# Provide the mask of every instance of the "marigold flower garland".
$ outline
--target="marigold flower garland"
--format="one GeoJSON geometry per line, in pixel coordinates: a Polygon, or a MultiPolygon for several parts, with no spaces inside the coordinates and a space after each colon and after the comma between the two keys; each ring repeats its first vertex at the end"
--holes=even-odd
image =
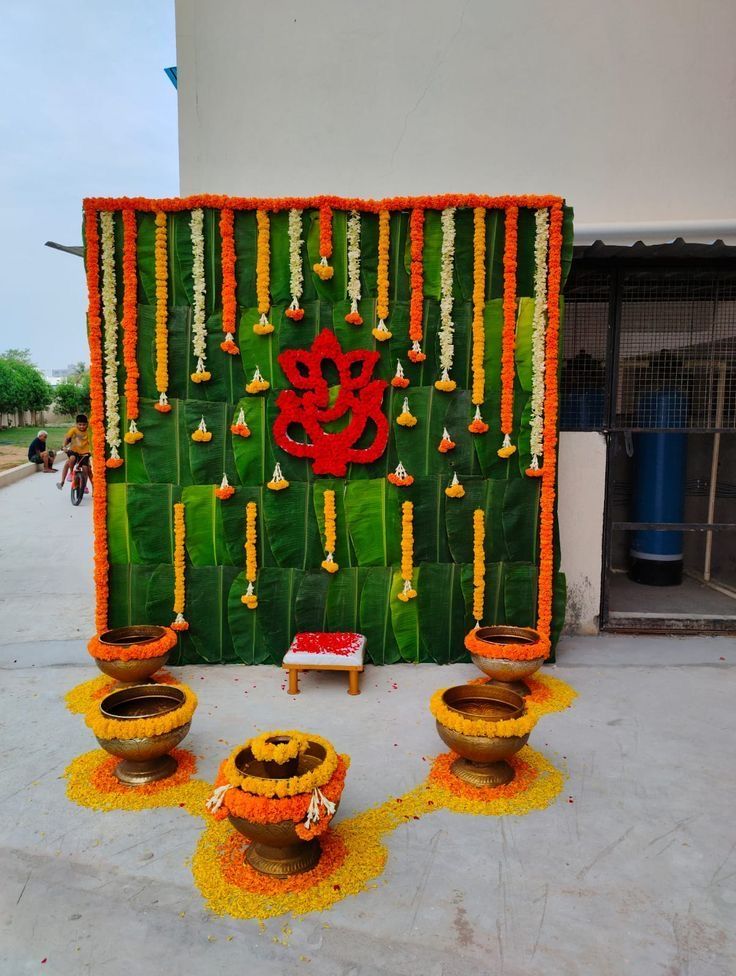
{"type": "Polygon", "coordinates": [[[388,341],[392,336],[392,332],[387,328],[385,320],[389,317],[389,277],[388,273],[389,263],[390,228],[390,214],[388,210],[380,210],[379,216],[378,260],[377,269],[377,293],[376,312],[379,318],[377,327],[372,330],[372,334],[377,341],[388,341]]]}
{"type": "Polygon", "coordinates": [[[408,378],[406,377],[400,360],[397,360],[395,374],[391,381],[391,385],[395,388],[405,388],[409,386],[410,382],[408,378]]]}
{"type": "Polygon", "coordinates": [[[475,509],[473,515],[473,551],[474,555],[473,570],[473,615],[476,621],[476,627],[478,627],[483,617],[484,610],[485,590],[485,514],[483,509],[475,509]]]}
{"type": "Polygon", "coordinates": [[[397,416],[397,423],[398,425],[411,428],[417,425],[418,421],[417,417],[412,414],[410,410],[409,401],[408,397],[404,397],[401,413],[397,416]]]}
{"type": "Polygon", "coordinates": [[[244,410],[241,406],[239,410],[236,420],[230,427],[231,433],[244,438],[250,437],[251,433],[250,429],[246,421],[244,410]]]}
{"type": "Polygon", "coordinates": [[[275,466],[271,480],[267,483],[266,487],[273,491],[280,491],[288,488],[290,483],[284,476],[281,467],[280,463],[277,462],[275,466]]]}
{"type": "Polygon", "coordinates": [[[126,410],[130,424],[129,431],[123,436],[126,443],[133,444],[143,438],[135,423],[139,416],[139,405],[138,388],[139,372],[137,360],[137,313],[138,309],[137,280],[137,223],[135,211],[125,209],[122,214],[123,228],[123,311],[121,324],[123,337],[123,361],[126,375],[125,382],[126,410]]]}
{"type": "Polygon", "coordinates": [[[326,281],[333,277],[334,269],[329,263],[329,259],[332,255],[332,206],[323,202],[320,206],[319,221],[319,228],[320,242],[319,246],[320,262],[313,264],[313,270],[321,280],[326,281]]]}
{"type": "Polygon", "coordinates": [[[253,395],[264,392],[270,388],[270,382],[263,377],[258,366],[256,366],[252,379],[245,387],[246,392],[253,395]]]}
{"type": "Polygon", "coordinates": [[[176,634],[168,626],[160,638],[139,644],[127,645],[116,645],[102,642],[97,635],[91,638],[87,645],[88,652],[94,658],[99,660],[112,661],[122,660],[126,661],[135,660],[144,660],[160,656],[168,652],[177,642],[176,634]]]}
{"type": "Polygon", "coordinates": [[[167,413],[172,410],[168,400],[168,263],[167,238],[167,214],[160,211],[155,215],[155,243],[154,250],[156,290],[155,299],[155,312],[156,388],[159,393],[159,400],[154,408],[161,413],[167,413]]]}
{"type": "Polygon", "coordinates": [[[190,626],[184,617],[185,603],[185,578],[186,560],[185,539],[186,535],[185,516],[185,505],[181,503],[174,503],[174,600],[173,609],[175,618],[170,628],[175,631],[186,631],[190,626]]]}
{"type": "Polygon", "coordinates": [[[245,543],[246,563],[245,577],[248,583],[246,593],[241,597],[241,601],[249,610],[257,609],[258,601],[254,588],[257,577],[257,530],[256,526],[257,512],[257,502],[251,501],[246,504],[246,539],[245,543]]]}
{"type": "Polygon", "coordinates": [[[363,320],[358,310],[358,303],[361,298],[361,285],[360,278],[361,256],[360,246],[361,224],[360,213],[356,210],[352,210],[348,217],[346,231],[348,280],[347,285],[347,294],[351,301],[350,311],[345,317],[345,321],[350,324],[363,325],[363,320]]]}
{"type": "Polygon", "coordinates": [[[501,430],[504,435],[502,447],[496,451],[501,458],[509,458],[516,450],[510,439],[513,423],[514,381],[515,369],[516,296],[518,208],[515,204],[506,208],[505,231],[505,243],[503,260],[504,272],[502,353],[501,387],[501,430]]]}
{"type": "Polygon", "coordinates": [[[445,454],[455,449],[456,443],[452,440],[446,426],[443,430],[442,438],[437,448],[439,452],[445,454]]]}
{"type": "Polygon", "coordinates": [[[233,335],[236,331],[237,308],[235,267],[236,263],[236,254],[234,240],[234,214],[232,208],[221,209],[219,225],[221,237],[222,300],[222,330],[225,334],[225,339],[220,345],[221,349],[231,355],[237,355],[240,350],[233,340],[233,335]]]}
{"type": "Polygon", "coordinates": [[[331,574],[333,574],[338,571],[339,567],[338,563],[334,561],[334,552],[336,545],[336,518],[335,495],[334,490],[328,489],[323,492],[325,539],[326,558],[321,562],[321,567],[331,574]]]}
{"type": "MultiPolygon", "coordinates": [[[[243,774],[237,767],[236,760],[239,754],[244,750],[251,747],[252,740],[248,740],[243,744],[235,748],[223,765],[222,773],[226,783],[245,792],[264,797],[291,797],[305,793],[311,793],[313,789],[321,789],[326,785],[335,773],[338,763],[338,756],[330,741],[310,732],[307,739],[323,747],[325,754],[325,759],[321,764],[309,771],[287,779],[271,779],[243,774]]],[[[269,737],[280,733],[268,732],[269,737]]]]}
{"type": "Polygon", "coordinates": [[[409,317],[409,337],[412,342],[412,346],[408,353],[409,359],[415,363],[423,362],[426,358],[426,354],[421,350],[421,342],[423,338],[423,328],[424,300],[423,289],[424,285],[423,264],[424,230],[424,211],[416,206],[412,211],[410,219],[410,253],[411,257],[410,272],[411,291],[409,317]]]}
{"type": "Polygon", "coordinates": [[[486,212],[483,207],[474,208],[474,237],[473,296],[472,345],[472,402],[476,407],[476,417],[473,423],[479,420],[486,430],[478,429],[473,433],[483,433],[489,429],[483,422],[480,413],[480,405],[485,401],[485,370],[484,366],[485,348],[485,326],[484,321],[486,270],[486,212]]]}
{"type": "Polygon", "coordinates": [[[265,210],[256,210],[257,230],[256,285],[258,308],[260,315],[259,322],[253,325],[253,332],[258,335],[266,335],[274,332],[274,326],[268,319],[268,314],[271,306],[270,295],[270,222],[268,214],[265,210]]]}
{"type": "Polygon", "coordinates": [[[533,477],[539,477],[542,473],[539,463],[539,458],[543,452],[543,428],[545,373],[545,327],[547,307],[547,259],[549,232],[549,215],[547,209],[538,209],[535,214],[535,258],[534,289],[535,301],[532,328],[532,388],[530,402],[531,413],[530,426],[530,449],[532,457],[530,467],[526,470],[526,474],[533,477]]]}
{"type": "Polygon", "coordinates": [[[205,365],[207,356],[206,347],[207,334],[206,330],[204,253],[203,212],[202,208],[194,208],[191,213],[190,223],[193,261],[192,267],[193,289],[192,350],[197,361],[195,372],[191,374],[192,381],[196,383],[206,382],[212,377],[205,365]]]}
{"type": "Polygon", "coordinates": [[[116,286],[114,229],[114,218],[111,212],[103,211],[101,215],[102,265],[102,309],[104,324],[105,389],[106,425],[106,440],[111,453],[106,462],[106,467],[115,468],[123,465],[123,459],[119,457],[118,449],[121,443],[120,432],[119,395],[117,373],[118,368],[117,347],[117,332],[118,328],[116,286]]]}
{"type": "Polygon", "coordinates": [[[454,358],[453,287],[455,247],[455,208],[449,207],[442,211],[441,218],[442,237],[441,247],[440,296],[439,364],[442,372],[441,379],[435,382],[435,386],[439,391],[450,392],[456,388],[456,382],[450,378],[454,358]]]}
{"type": "Polygon", "coordinates": [[[539,716],[533,703],[525,702],[525,713],[518,718],[508,719],[501,719],[494,721],[479,719],[468,719],[456,710],[449,707],[444,703],[442,696],[447,689],[443,688],[436,691],[430,699],[430,712],[439,723],[454,731],[469,735],[491,738],[496,737],[504,738],[528,735],[537,723],[539,716]]]}
{"type": "MultiPolygon", "coordinates": [[[[91,429],[93,452],[99,459],[105,456],[105,440],[102,355],[103,345],[100,286],[100,237],[97,212],[88,209],[85,214],[85,264],[88,293],[88,324],[90,348],[90,369],[91,429]]],[[[107,629],[108,601],[109,596],[107,519],[106,510],[107,487],[103,468],[98,475],[93,496],[93,517],[94,575],[96,596],[95,623],[99,633],[107,629]]]]}
{"type": "Polygon", "coordinates": [[[445,488],[445,493],[447,497],[454,498],[460,498],[465,496],[465,489],[459,480],[456,472],[454,472],[450,485],[445,488]]]}
{"type": "Polygon", "coordinates": [[[302,210],[292,207],[289,211],[288,225],[291,303],[285,313],[286,317],[294,321],[300,321],[304,316],[304,311],[300,306],[299,301],[303,292],[302,239],[302,210]]]}
{"type": "Polygon", "coordinates": [[[398,599],[403,602],[407,602],[417,596],[417,591],[412,587],[414,569],[413,564],[414,539],[413,530],[413,502],[406,501],[402,503],[401,572],[404,583],[402,591],[398,595],[398,599]]]}
{"type": "Polygon", "coordinates": [[[309,743],[307,736],[298,730],[279,730],[264,733],[250,740],[250,749],[255,760],[273,762],[281,765],[301,755],[307,750],[309,743]],[[288,742],[278,743],[270,740],[286,738],[288,742]]]}
{"type": "Polygon", "coordinates": [[[398,487],[408,487],[414,483],[414,477],[407,472],[402,462],[400,460],[395,470],[387,475],[387,480],[392,484],[398,487]]]}
{"type": "Polygon", "coordinates": [[[199,443],[205,443],[212,440],[212,433],[208,431],[204,417],[202,416],[197,428],[191,435],[192,440],[199,443]]]}
{"type": "Polygon", "coordinates": [[[221,500],[227,500],[235,494],[235,488],[229,484],[229,483],[226,473],[223,473],[223,477],[219,488],[215,488],[215,496],[221,500]]]}
{"type": "Polygon", "coordinates": [[[107,718],[100,710],[100,705],[96,704],[85,716],[85,722],[95,735],[101,740],[118,739],[127,740],[162,735],[190,722],[197,707],[197,697],[192,690],[182,683],[168,686],[177,689],[184,693],[184,702],[172,711],[146,718],[120,719],[107,718]]]}

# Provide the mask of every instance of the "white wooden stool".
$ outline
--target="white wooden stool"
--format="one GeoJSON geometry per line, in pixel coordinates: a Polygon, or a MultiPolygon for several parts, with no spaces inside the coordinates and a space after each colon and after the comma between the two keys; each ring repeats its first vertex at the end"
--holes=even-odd
{"type": "Polygon", "coordinates": [[[283,660],[283,666],[288,675],[288,694],[299,694],[299,672],[310,670],[347,671],[349,682],[348,693],[352,695],[360,694],[359,675],[364,669],[364,658],[366,639],[363,635],[351,632],[331,633],[322,633],[304,632],[296,635],[283,660]]]}

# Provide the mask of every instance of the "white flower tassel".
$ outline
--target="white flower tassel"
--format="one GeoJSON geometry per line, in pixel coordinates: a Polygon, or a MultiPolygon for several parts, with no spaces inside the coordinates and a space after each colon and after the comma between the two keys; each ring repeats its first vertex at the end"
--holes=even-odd
{"type": "Polygon", "coordinates": [[[324,809],[325,814],[332,818],[336,810],[336,805],[325,796],[319,788],[314,788],[307,813],[307,816],[304,822],[305,829],[309,830],[312,824],[317,822],[321,819],[320,806],[324,809]]]}
{"type": "Polygon", "coordinates": [[[285,480],[283,474],[280,464],[277,462],[275,466],[272,478],[272,482],[279,483],[285,480]]]}
{"type": "Polygon", "coordinates": [[[504,449],[512,447],[511,440],[510,441],[510,436],[508,433],[504,435],[503,443],[502,446],[504,449]]]}
{"type": "Polygon", "coordinates": [[[302,211],[298,209],[290,209],[288,223],[289,245],[290,279],[290,290],[292,297],[290,309],[296,312],[300,307],[299,300],[302,296],[303,288],[302,249],[302,211]]]}
{"type": "Polygon", "coordinates": [[[104,211],[100,215],[101,233],[102,294],[102,305],[104,328],[104,378],[106,429],[105,434],[111,459],[120,459],[117,450],[121,443],[120,430],[119,393],[117,376],[118,364],[117,352],[118,338],[114,229],[114,220],[112,212],[104,211]]]}
{"type": "Polygon", "coordinates": [[[230,487],[228,479],[226,473],[223,473],[223,478],[221,482],[220,488],[223,489],[230,487]]]}
{"type": "Polygon", "coordinates": [[[204,362],[204,359],[201,355],[198,359],[195,371],[197,374],[201,374],[207,371],[206,370],[204,362]]]}
{"type": "Polygon", "coordinates": [[[440,295],[439,365],[443,372],[443,380],[450,380],[447,374],[452,369],[454,356],[453,290],[455,243],[455,208],[451,207],[442,211],[441,220],[442,235],[441,250],[440,295]]]}
{"type": "Polygon", "coordinates": [[[203,364],[206,357],[206,341],[207,337],[206,326],[205,295],[204,244],[204,237],[203,228],[204,214],[202,208],[192,210],[190,223],[192,247],[193,307],[192,332],[192,345],[193,353],[198,359],[197,373],[206,371],[203,364]]]}
{"type": "Polygon", "coordinates": [[[198,426],[198,430],[203,433],[207,433],[207,429],[205,420],[203,416],[202,415],[200,422],[198,426]]]}
{"type": "Polygon", "coordinates": [[[538,457],[543,451],[543,425],[545,382],[545,341],[547,306],[547,270],[549,227],[549,213],[547,209],[538,209],[535,213],[536,226],[534,252],[535,256],[534,289],[535,300],[532,327],[532,388],[530,402],[531,413],[530,422],[530,450],[532,457],[531,469],[538,470],[538,457]]]}
{"type": "Polygon", "coordinates": [[[206,801],[205,805],[207,810],[214,814],[219,810],[223,803],[225,794],[231,788],[230,784],[224,784],[224,785],[217,787],[210,798],[206,801]]]}
{"type": "Polygon", "coordinates": [[[169,401],[167,396],[165,392],[161,392],[159,398],[159,406],[167,406],[169,401]]]}
{"type": "Polygon", "coordinates": [[[268,317],[266,313],[261,313],[259,323],[261,325],[268,325],[268,317]]]}
{"type": "Polygon", "coordinates": [[[397,478],[402,479],[407,479],[408,473],[400,460],[394,472],[397,478]]]}
{"type": "Polygon", "coordinates": [[[186,622],[182,612],[178,612],[175,619],[174,623],[177,624],[185,624],[186,622]]]}
{"type": "Polygon", "coordinates": [[[346,230],[347,258],[348,271],[347,294],[351,301],[350,314],[358,314],[358,303],[361,298],[360,265],[361,261],[360,241],[361,229],[361,221],[360,214],[354,210],[349,213],[346,230]]]}

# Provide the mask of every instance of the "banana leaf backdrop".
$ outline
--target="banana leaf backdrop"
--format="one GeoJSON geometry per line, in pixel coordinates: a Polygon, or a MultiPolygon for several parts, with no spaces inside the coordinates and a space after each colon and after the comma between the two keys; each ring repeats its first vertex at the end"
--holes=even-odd
{"type": "MultiPolygon", "coordinates": [[[[486,510],[487,557],[485,623],[535,624],[540,480],[523,475],[530,462],[528,421],[531,386],[531,330],[534,306],[534,214],[520,209],[517,285],[518,302],[513,440],[520,450],[507,461],[496,456],[502,437],[499,426],[504,232],[503,212],[487,214],[486,393],[483,415],[491,430],[483,437],[469,434],[473,253],[473,210],[456,212],[454,306],[456,393],[437,392],[441,230],[439,211],[426,211],[424,257],[426,362],[415,365],[407,360],[410,291],[408,212],[391,214],[389,342],[375,343],[378,216],[362,213],[361,244],[362,328],[348,324],[346,213],[333,212],[333,279],[321,282],[310,270],[319,259],[319,213],[304,210],[304,320],[294,323],[283,315],[290,302],[288,212],[271,214],[271,337],[256,336],[251,327],[258,319],[256,291],[256,216],[251,210],[234,214],[240,357],[222,353],[219,211],[206,209],[204,221],[209,384],[191,383],[192,253],[188,211],[168,215],[169,281],[169,415],[156,412],[154,214],[138,213],[140,426],[145,439],[124,449],[125,466],[108,472],[109,626],[171,622],[173,593],[173,503],[186,503],[186,615],[191,629],[180,636],[177,663],[279,662],[296,631],[353,630],[366,634],[368,658],[376,664],[410,661],[446,663],[466,658],[463,637],[472,624],[472,512],[478,506],[486,510]],[[308,346],[324,326],[333,329],[344,349],[376,348],[382,356],[375,375],[391,379],[398,357],[412,383],[407,391],[388,388],[383,406],[394,421],[406,392],[419,425],[409,430],[392,423],[388,449],[378,462],[352,466],[347,479],[315,479],[309,461],[285,455],[271,439],[276,394],[287,385],[276,358],[281,350],[308,346]],[[416,601],[400,602],[400,505],[405,498],[414,502],[416,601]],[[258,502],[258,609],[243,606],[245,504],[258,502]],[[331,576],[319,568],[324,552],[323,490],[336,490],[338,572],[331,576]],[[245,396],[244,387],[257,364],[272,386],[267,396],[245,396]],[[385,480],[400,459],[416,479],[410,489],[396,489],[385,480]],[[280,493],[264,489],[277,460],[291,486],[280,493]],[[232,437],[230,426],[242,406],[253,436],[232,437]],[[465,498],[449,499],[443,493],[455,469],[466,489],[465,498]],[[224,472],[237,492],[223,503],[213,494],[224,472]],[[202,415],[214,437],[205,445],[190,439],[202,415]],[[436,451],[445,426],[458,446],[449,456],[436,451]]],[[[565,608],[565,576],[556,572],[553,641],[558,639],[565,608]]],[[[572,210],[564,210],[563,281],[571,260],[572,210]]],[[[122,302],[122,226],[116,212],[117,281],[122,302]]]]}

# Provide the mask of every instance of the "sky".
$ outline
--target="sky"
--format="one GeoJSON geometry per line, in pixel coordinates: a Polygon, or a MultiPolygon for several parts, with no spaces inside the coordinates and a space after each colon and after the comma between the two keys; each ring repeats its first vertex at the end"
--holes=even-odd
{"type": "Polygon", "coordinates": [[[0,113],[0,282],[5,303],[0,319],[0,352],[10,347],[30,348],[34,363],[45,372],[82,360],[88,361],[85,318],[86,301],[82,259],[43,246],[48,239],[67,245],[81,245],[81,209],[84,196],[178,196],[177,93],[162,69],[176,64],[174,0],[127,0],[123,3],[95,0],[1,0],[0,5],[0,88],[3,104],[0,113]]]}

